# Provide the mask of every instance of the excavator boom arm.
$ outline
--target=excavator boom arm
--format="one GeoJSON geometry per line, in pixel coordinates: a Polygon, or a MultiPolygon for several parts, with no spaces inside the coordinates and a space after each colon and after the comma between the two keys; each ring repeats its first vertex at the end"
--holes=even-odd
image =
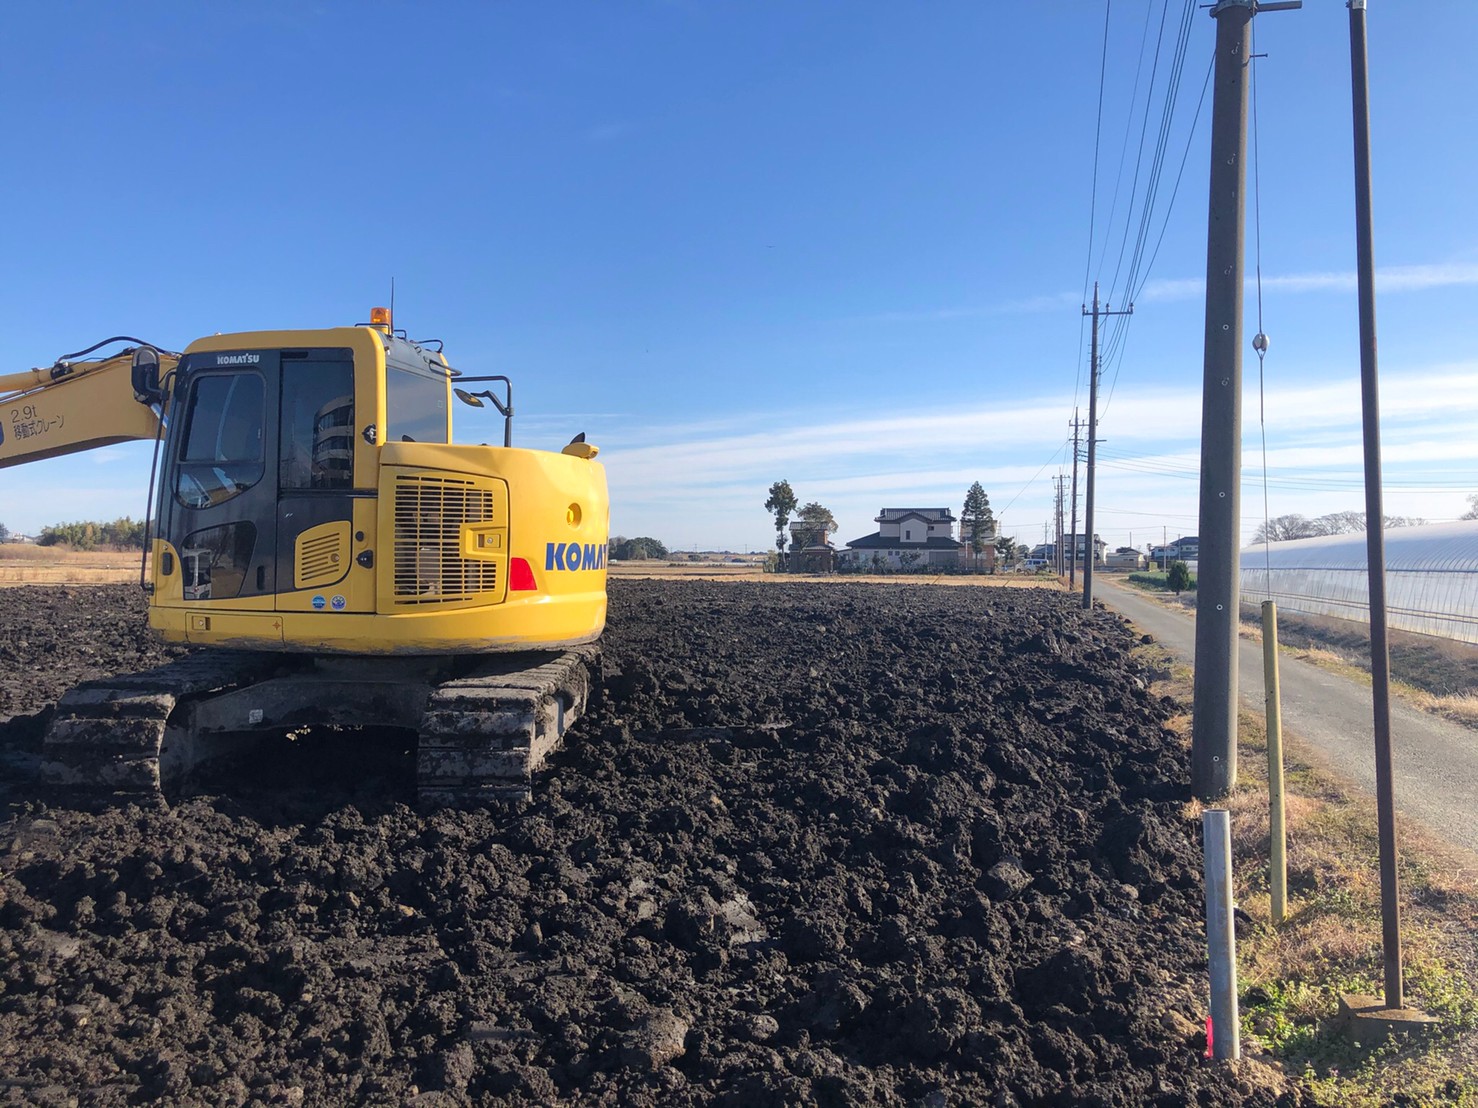
{"type": "Polygon", "coordinates": [[[160,426],[158,380],[177,364],[178,356],[143,347],[128,349],[99,360],[75,363],[62,361],[51,367],[0,376],[0,468],[73,453],[124,441],[154,438],[160,426]],[[149,370],[143,380],[135,364],[136,354],[149,370]]]}

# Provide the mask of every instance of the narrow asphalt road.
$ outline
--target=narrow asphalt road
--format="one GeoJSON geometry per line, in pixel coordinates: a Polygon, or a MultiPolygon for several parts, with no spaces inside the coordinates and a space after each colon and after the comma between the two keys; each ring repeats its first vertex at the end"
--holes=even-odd
{"type": "MultiPolygon", "coordinates": [[[[1473,818],[1478,799],[1478,732],[1392,699],[1391,712],[1395,802],[1399,818],[1416,818],[1453,844],[1478,852],[1478,822],[1473,818]]],[[[1372,700],[1370,687],[1281,654],[1279,668],[1284,733],[1302,739],[1322,754],[1333,767],[1373,795],[1375,788],[1372,700]]],[[[1194,660],[1194,622],[1190,615],[1172,610],[1130,588],[1094,577],[1095,597],[1127,618],[1188,664],[1194,660]]],[[[1242,639],[1239,654],[1239,694],[1244,705],[1260,713],[1266,709],[1261,643],[1242,639]]]]}

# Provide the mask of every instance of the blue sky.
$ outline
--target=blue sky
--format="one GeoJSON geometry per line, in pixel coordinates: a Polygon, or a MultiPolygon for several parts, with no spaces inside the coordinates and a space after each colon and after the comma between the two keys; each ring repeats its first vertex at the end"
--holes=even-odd
{"type": "MultiPolygon", "coordinates": [[[[1145,177],[1135,180],[1147,89],[1153,88],[1146,152],[1154,145],[1173,31],[1184,5],[1116,0],[1109,21],[1096,201],[1093,180],[1103,3],[668,3],[53,4],[9,7],[0,90],[8,111],[0,232],[0,372],[26,368],[119,332],[178,347],[208,332],[361,322],[397,281],[397,325],[444,340],[453,365],[515,378],[518,444],[556,448],[580,429],[603,448],[617,534],[651,534],[678,548],[766,549],[775,535],[762,503],[777,477],[836,513],[842,541],[869,533],[881,506],[959,506],[971,481],[982,481],[1009,534],[1040,542],[1076,403],[1087,413],[1084,275],[1122,291],[1125,226],[1137,227],[1145,177]],[[1163,11],[1166,47],[1153,61],[1163,11]]],[[[1370,1],[1378,304],[1388,513],[1454,519],[1478,481],[1478,360],[1470,337],[1478,248],[1472,193],[1478,77],[1464,45],[1478,39],[1478,7],[1455,0],[1370,1]]],[[[1257,16],[1258,138],[1270,512],[1313,514],[1362,506],[1347,12],[1341,0],[1309,0],[1302,11],[1257,16]]],[[[1190,130],[1215,31],[1212,18],[1196,9],[1151,234],[1164,234],[1118,355],[1106,367],[1097,530],[1113,545],[1196,532],[1209,101],[1190,130]],[[1173,209],[1165,208],[1183,154],[1186,162],[1173,209]]],[[[143,514],[149,449],[139,443],[0,472],[0,522],[23,532],[63,520],[143,514]]],[[[1262,518],[1257,360],[1246,352],[1244,539],[1262,518]]],[[[467,440],[489,437],[468,409],[467,440]]],[[[1247,339],[1258,329],[1249,289],[1247,339]]]]}

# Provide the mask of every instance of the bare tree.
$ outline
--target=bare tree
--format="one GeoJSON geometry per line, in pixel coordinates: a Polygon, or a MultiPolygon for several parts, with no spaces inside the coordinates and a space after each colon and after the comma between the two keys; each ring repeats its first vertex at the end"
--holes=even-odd
{"type": "MultiPolygon", "coordinates": [[[[1365,512],[1347,510],[1330,513],[1311,519],[1298,514],[1280,516],[1269,520],[1259,527],[1252,540],[1256,543],[1287,541],[1297,539],[1362,532],[1366,530],[1365,512]]],[[[1419,517],[1384,516],[1383,529],[1424,525],[1428,521],[1419,517]]],[[[1475,512],[1478,512],[1478,494],[1475,494],[1475,512]]]]}
{"type": "Polygon", "coordinates": [[[1310,522],[1316,535],[1333,535],[1365,531],[1365,513],[1351,510],[1330,513],[1316,518],[1310,522]]]}
{"type": "Polygon", "coordinates": [[[1314,524],[1301,514],[1290,514],[1269,519],[1259,526],[1253,541],[1257,543],[1276,542],[1312,537],[1320,533],[1314,529],[1314,524]]]}

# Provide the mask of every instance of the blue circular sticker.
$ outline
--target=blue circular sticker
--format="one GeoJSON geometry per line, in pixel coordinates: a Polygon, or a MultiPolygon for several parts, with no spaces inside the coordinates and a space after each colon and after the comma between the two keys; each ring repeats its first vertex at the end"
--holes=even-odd
{"type": "Polygon", "coordinates": [[[323,610],[326,604],[325,598],[321,595],[315,595],[312,599],[312,607],[316,610],[323,610]]]}
{"type": "Polygon", "coordinates": [[[346,598],[342,595],[334,595],[331,600],[331,607],[336,611],[342,611],[346,606],[346,598]]]}

